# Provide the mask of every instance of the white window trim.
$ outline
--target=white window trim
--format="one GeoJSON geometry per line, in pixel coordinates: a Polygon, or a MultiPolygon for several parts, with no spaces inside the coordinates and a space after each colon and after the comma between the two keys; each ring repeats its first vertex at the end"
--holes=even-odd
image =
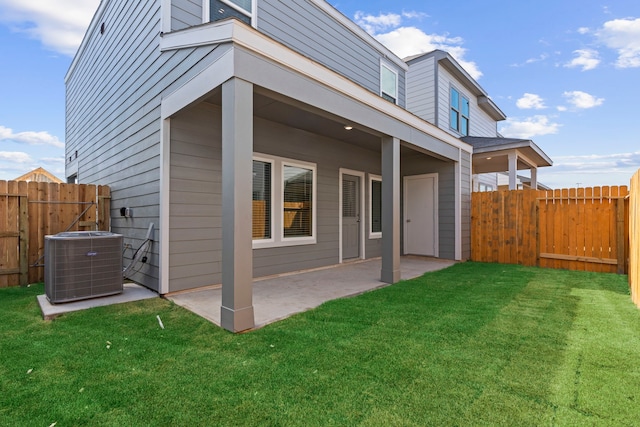
{"type": "Polygon", "coordinates": [[[259,245],[257,246],[273,244],[275,242],[274,233],[274,222],[275,196],[274,189],[275,181],[274,183],[275,167],[274,160],[270,158],[258,156],[254,156],[253,160],[271,164],[270,194],[271,194],[270,201],[270,212],[271,216],[270,221],[270,238],[266,239],[254,239],[253,242],[254,246],[259,245]]]}
{"type": "Polygon", "coordinates": [[[383,81],[382,77],[383,69],[384,68],[392,72],[395,76],[395,89],[396,93],[394,99],[397,106],[399,99],[399,74],[396,68],[388,62],[381,59],[380,62],[380,97],[384,93],[389,96],[392,94],[386,94],[383,90],[383,81]]]}
{"type": "Polygon", "coordinates": [[[307,245],[317,244],[317,214],[318,210],[317,201],[317,165],[313,163],[290,159],[266,154],[254,153],[253,160],[268,162],[272,164],[271,189],[272,187],[271,206],[271,239],[253,240],[252,245],[254,249],[281,247],[307,245]],[[283,207],[284,193],[284,187],[283,183],[285,166],[297,167],[311,170],[313,174],[312,199],[312,235],[301,237],[284,237],[284,211],[283,207]]]}
{"type": "MultiPolygon", "coordinates": [[[[252,27],[257,28],[257,4],[258,0],[252,0],[252,11],[248,12],[244,9],[238,6],[227,0],[218,0],[225,4],[237,11],[245,15],[250,18],[252,27]]],[[[202,23],[205,24],[210,22],[210,0],[203,0],[203,18],[202,23]]]]}
{"type": "Polygon", "coordinates": [[[368,187],[368,193],[369,201],[368,205],[369,209],[369,221],[368,232],[369,239],[378,239],[382,238],[382,232],[372,232],[372,215],[373,211],[372,200],[372,181],[382,182],[382,177],[378,175],[369,174],[368,187]]]}
{"type": "Polygon", "coordinates": [[[362,210],[365,209],[365,191],[364,187],[365,183],[365,174],[364,172],[343,168],[339,168],[339,199],[338,212],[339,234],[339,262],[343,263],[343,251],[342,242],[343,236],[342,231],[343,217],[342,219],[343,197],[343,175],[347,174],[348,175],[356,176],[360,178],[360,189],[359,187],[360,199],[359,201],[361,210],[360,231],[359,230],[360,238],[360,250],[359,259],[366,259],[365,225],[364,224],[362,210]]]}

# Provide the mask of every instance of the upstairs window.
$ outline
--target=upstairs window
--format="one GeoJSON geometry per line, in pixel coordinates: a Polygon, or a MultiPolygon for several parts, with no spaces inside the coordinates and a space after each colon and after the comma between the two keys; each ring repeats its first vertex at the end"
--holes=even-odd
{"type": "Polygon", "coordinates": [[[254,0],[210,0],[210,19],[212,22],[231,17],[234,17],[239,19],[250,25],[252,24],[252,20],[254,13],[253,6],[254,8],[254,0]]]}
{"type": "Polygon", "coordinates": [[[469,114],[470,112],[469,99],[460,94],[459,91],[452,87],[450,93],[450,128],[464,136],[468,136],[469,132],[469,114]]]}
{"type": "Polygon", "coordinates": [[[383,63],[381,63],[381,96],[385,99],[393,103],[397,103],[398,93],[398,76],[397,72],[390,67],[383,63]]]}

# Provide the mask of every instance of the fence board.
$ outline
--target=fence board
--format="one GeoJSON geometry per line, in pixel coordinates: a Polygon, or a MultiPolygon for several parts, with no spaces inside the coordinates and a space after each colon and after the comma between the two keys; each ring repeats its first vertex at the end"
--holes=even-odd
{"type": "MultiPolygon", "coordinates": [[[[10,197],[8,194],[7,185],[7,181],[0,181],[0,230],[6,233],[13,233],[14,230],[8,230],[8,206],[10,197]]],[[[0,271],[8,271],[16,267],[8,264],[8,250],[10,246],[9,241],[12,237],[0,237],[0,271]]],[[[8,285],[8,276],[0,273],[0,288],[7,287],[8,285]]]]}
{"type": "Polygon", "coordinates": [[[110,225],[110,189],[106,186],[62,184],[34,182],[0,181],[0,287],[23,285],[44,280],[43,274],[44,236],[68,230],[74,231],[100,229],[108,232],[110,225]]]}
{"type": "Polygon", "coordinates": [[[626,272],[628,267],[626,261],[629,248],[625,243],[629,226],[628,204],[623,200],[629,189],[625,186],[538,191],[534,190],[502,191],[483,193],[474,193],[472,197],[472,259],[477,261],[533,265],[544,267],[605,272],[626,272]]]}
{"type": "Polygon", "coordinates": [[[629,225],[629,281],[632,299],[635,304],[640,308],[640,170],[638,170],[632,178],[631,182],[628,207],[629,213],[627,217],[630,218],[629,225]]]}

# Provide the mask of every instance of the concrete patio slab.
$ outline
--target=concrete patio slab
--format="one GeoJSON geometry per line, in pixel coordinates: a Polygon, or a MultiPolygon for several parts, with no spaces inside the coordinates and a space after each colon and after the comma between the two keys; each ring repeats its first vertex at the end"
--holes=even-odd
{"type": "Polygon", "coordinates": [[[51,304],[46,297],[46,295],[38,295],[37,299],[41,309],[42,315],[44,320],[51,320],[66,313],[78,311],[96,307],[122,303],[154,298],[158,297],[157,293],[149,289],[139,285],[131,283],[125,283],[123,286],[123,292],[120,294],[78,301],[59,304],[51,304]]]}
{"type": "MultiPolygon", "coordinates": [[[[253,293],[253,303],[256,328],[258,328],[293,315],[316,307],[329,300],[353,296],[389,285],[380,281],[381,259],[352,262],[316,270],[281,275],[254,280],[253,293]]],[[[221,286],[213,286],[209,288],[167,295],[170,300],[219,326],[221,305],[221,286]]],[[[401,279],[406,280],[421,276],[426,272],[442,269],[454,265],[454,261],[423,257],[401,257],[401,279]]]]}

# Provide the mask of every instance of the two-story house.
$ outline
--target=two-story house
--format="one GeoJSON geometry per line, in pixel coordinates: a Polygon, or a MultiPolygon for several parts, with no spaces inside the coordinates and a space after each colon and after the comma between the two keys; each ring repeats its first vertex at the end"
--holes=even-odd
{"type": "MultiPolygon", "coordinates": [[[[112,227],[134,247],[140,245],[151,222],[157,225],[147,262],[132,268],[131,279],[163,294],[222,283],[221,325],[232,332],[253,328],[252,279],[258,277],[337,264],[354,259],[382,258],[381,281],[392,283],[399,280],[402,253],[464,260],[470,258],[470,202],[473,145],[460,139],[466,127],[472,130],[482,126],[479,116],[500,119],[502,112],[468,80],[456,84],[455,61],[445,64],[460,99],[475,100],[467,106],[460,100],[456,132],[440,124],[439,115],[449,118],[449,93],[433,93],[407,78],[416,63],[427,62],[422,58],[404,62],[324,0],[145,0],[134,2],[102,0],[66,77],[66,137],[67,177],[82,182],[110,185],[112,193],[112,227]],[[422,101],[438,104],[438,114],[416,107],[422,101]]],[[[444,82],[443,70],[434,77],[444,82]]]]}

